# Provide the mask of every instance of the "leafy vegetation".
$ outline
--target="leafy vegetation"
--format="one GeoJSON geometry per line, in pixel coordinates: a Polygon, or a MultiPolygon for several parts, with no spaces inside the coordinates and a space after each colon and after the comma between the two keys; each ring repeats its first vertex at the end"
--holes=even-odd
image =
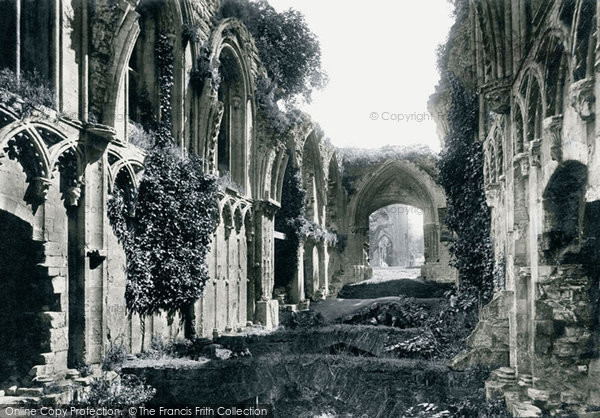
{"type": "MultiPolygon", "coordinates": [[[[24,116],[30,113],[35,109],[43,106],[51,108],[55,107],[55,95],[53,91],[42,78],[40,74],[36,72],[28,73],[22,73],[19,78],[15,72],[7,68],[0,69],[0,89],[14,94],[18,96],[23,100],[24,104],[22,111],[24,116]]],[[[14,99],[0,91],[0,101],[7,103],[14,101],[14,99]]]]}
{"type": "Polygon", "coordinates": [[[418,327],[424,325],[429,317],[429,313],[426,308],[411,298],[401,297],[398,301],[387,303],[375,303],[343,319],[342,323],[349,324],[380,325],[401,328],[409,328],[418,327]]]}
{"type": "Polygon", "coordinates": [[[159,34],[155,51],[156,59],[159,70],[160,112],[155,133],[150,134],[154,140],[144,137],[145,141],[153,144],[144,162],[145,169],[135,197],[131,195],[131,186],[122,178],[117,178],[113,194],[108,203],[108,215],[115,234],[124,247],[126,258],[127,282],[125,295],[128,309],[140,315],[143,329],[145,316],[165,311],[171,316],[180,311],[185,322],[185,333],[188,338],[195,337],[195,330],[193,304],[202,294],[205,283],[209,278],[206,258],[218,220],[217,190],[216,179],[204,173],[201,159],[195,155],[185,155],[174,146],[170,101],[173,84],[173,50],[166,36],[159,34]]]}
{"type": "Polygon", "coordinates": [[[151,150],[154,146],[154,137],[155,133],[146,131],[142,125],[134,122],[129,122],[129,135],[128,142],[133,145],[144,150],[151,150]]]}
{"type": "Polygon", "coordinates": [[[190,83],[198,92],[202,92],[204,85],[207,79],[211,84],[212,94],[216,96],[222,79],[219,69],[219,63],[217,62],[211,61],[210,57],[211,51],[208,42],[207,42],[200,46],[200,52],[197,59],[196,64],[190,72],[190,83]]]}
{"type": "Polygon", "coordinates": [[[448,116],[449,130],[439,164],[439,181],[446,193],[447,207],[445,222],[456,237],[450,249],[453,259],[453,263],[458,270],[462,286],[466,287],[473,286],[480,291],[484,300],[490,299],[493,291],[493,273],[494,267],[492,242],[490,235],[490,213],[485,197],[483,169],[484,159],[482,143],[477,140],[478,106],[477,94],[470,94],[458,78],[448,74],[448,83],[451,95],[451,104],[448,116]]]}
{"type": "Polygon", "coordinates": [[[386,161],[402,159],[413,163],[419,168],[429,174],[432,178],[436,179],[438,174],[437,161],[439,157],[426,146],[421,145],[409,146],[398,146],[388,145],[378,149],[340,148],[337,149],[338,159],[342,173],[342,185],[347,191],[351,195],[357,192],[355,183],[367,170],[371,170],[374,165],[386,162],[386,161]]]}
{"type": "Polygon", "coordinates": [[[287,239],[279,242],[275,247],[275,261],[279,260],[279,266],[275,271],[275,280],[276,284],[287,284],[290,278],[296,274],[298,266],[298,259],[297,254],[301,240],[301,235],[297,225],[301,223],[305,215],[305,204],[306,192],[302,186],[302,179],[299,171],[293,164],[289,163],[286,168],[282,186],[281,207],[275,219],[275,229],[285,234],[287,239]]]}
{"type": "Polygon", "coordinates": [[[150,386],[145,384],[143,380],[134,375],[127,374],[113,379],[103,378],[97,378],[92,381],[89,392],[86,393],[85,398],[76,406],[108,407],[125,407],[140,406],[148,402],[155,396],[156,390],[150,386]]]}
{"type": "Polygon", "coordinates": [[[111,371],[120,370],[122,363],[127,359],[128,351],[125,345],[122,341],[117,342],[112,342],[106,352],[102,360],[102,370],[107,371],[111,371]]]}
{"type": "Polygon", "coordinates": [[[282,109],[278,104],[276,96],[277,84],[267,78],[262,77],[257,81],[256,95],[257,107],[261,110],[261,114],[266,120],[274,131],[281,135],[285,134],[294,127],[302,123],[305,119],[304,114],[298,109],[292,106],[282,109]]]}
{"type": "Polygon", "coordinates": [[[309,28],[302,13],[292,9],[281,12],[277,12],[266,0],[249,1],[245,0],[225,0],[222,4],[220,13],[223,18],[232,17],[239,19],[245,24],[255,41],[262,62],[265,66],[269,76],[278,86],[277,99],[292,100],[300,96],[310,102],[312,90],[323,88],[327,81],[327,77],[322,68],[320,44],[316,36],[309,28]]]}
{"type": "Polygon", "coordinates": [[[116,188],[108,207],[110,219],[117,236],[124,246],[126,255],[128,280],[125,294],[128,308],[142,316],[155,314],[162,310],[172,315],[179,310],[186,316],[186,335],[193,335],[192,319],[187,316],[191,306],[202,294],[205,282],[209,279],[206,258],[217,223],[218,213],[216,179],[203,173],[201,159],[194,155],[185,156],[172,146],[150,150],[145,162],[145,170],[139,188],[133,216],[128,216],[123,192],[116,188]]]}

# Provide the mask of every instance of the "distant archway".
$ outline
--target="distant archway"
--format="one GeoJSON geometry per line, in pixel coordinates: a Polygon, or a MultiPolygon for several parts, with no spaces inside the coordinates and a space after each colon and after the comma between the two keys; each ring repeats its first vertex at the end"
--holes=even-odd
{"type": "Polygon", "coordinates": [[[450,281],[455,279],[455,274],[449,266],[447,248],[440,243],[440,217],[438,211],[445,208],[445,198],[443,192],[430,175],[408,161],[398,159],[389,161],[375,166],[357,182],[357,191],[350,200],[349,210],[348,241],[344,253],[344,270],[360,276],[350,280],[361,280],[368,277],[371,265],[369,259],[369,216],[381,208],[396,204],[409,205],[422,213],[423,225],[424,263],[421,269],[421,275],[435,280],[450,281]]]}

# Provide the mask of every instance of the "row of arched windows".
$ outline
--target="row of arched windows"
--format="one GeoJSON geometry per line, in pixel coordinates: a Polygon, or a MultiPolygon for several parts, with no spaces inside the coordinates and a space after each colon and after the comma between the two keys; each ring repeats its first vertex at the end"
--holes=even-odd
{"type": "MultiPolygon", "coordinates": [[[[211,121],[218,129],[212,142],[205,127],[199,127],[202,117],[197,115],[211,112],[197,96],[206,92],[195,92],[189,85],[189,72],[195,65],[195,44],[183,45],[181,34],[183,22],[179,2],[163,1],[159,9],[149,0],[140,2],[135,11],[139,16],[137,23],[139,33],[134,41],[135,45],[124,45],[125,50],[131,49],[129,60],[125,62],[118,80],[119,85],[107,87],[119,92],[115,104],[117,117],[92,121],[114,125],[121,140],[127,141],[130,132],[129,123],[134,122],[152,130],[152,121],[162,120],[159,81],[160,72],[155,53],[158,37],[165,35],[173,45],[175,57],[173,68],[174,73],[171,100],[173,112],[173,137],[181,148],[211,158],[208,169],[220,176],[229,176],[238,189],[245,192],[247,188],[249,142],[252,136],[254,107],[251,98],[248,65],[240,45],[229,41],[236,36],[226,31],[218,34],[210,52],[219,67],[220,82],[214,100],[207,101],[210,107],[218,103],[223,110],[217,123],[211,121]]],[[[65,34],[60,33],[64,13],[61,2],[28,0],[0,0],[0,39],[3,43],[0,58],[0,69],[8,69],[19,75],[23,73],[36,74],[38,80],[57,92],[57,100],[61,99],[64,89],[70,90],[66,94],[86,94],[76,86],[62,86],[60,71],[61,58],[65,34]]],[[[82,11],[74,10],[72,36],[82,36],[89,28],[79,28],[82,11]]],[[[81,63],[80,50],[74,50],[75,61],[81,63]]],[[[73,49],[80,42],[72,40],[73,49]]],[[[62,111],[62,106],[57,102],[57,110],[62,111]]]]}

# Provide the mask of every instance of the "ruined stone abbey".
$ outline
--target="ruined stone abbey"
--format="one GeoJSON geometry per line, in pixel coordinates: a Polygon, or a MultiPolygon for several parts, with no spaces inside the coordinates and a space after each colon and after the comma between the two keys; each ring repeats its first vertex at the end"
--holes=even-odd
{"type": "Polygon", "coordinates": [[[1,230],[0,273],[2,277],[0,335],[8,336],[0,349],[0,370],[3,377],[27,377],[40,381],[62,375],[77,365],[98,363],[111,342],[124,341],[131,352],[136,352],[156,334],[171,339],[183,336],[179,321],[159,315],[146,319],[143,333],[137,315],[129,315],[125,303],[125,256],[107,218],[107,201],[117,185],[133,196],[143,172],[145,151],[133,143],[145,113],[160,121],[164,111],[157,46],[165,41],[173,50],[171,100],[173,136],[178,148],[203,157],[206,172],[227,179],[219,197],[220,218],[207,263],[211,279],[195,306],[197,334],[205,337],[242,330],[257,323],[268,328],[278,325],[279,304],[305,308],[309,301],[334,295],[343,284],[369,278],[368,243],[369,214],[388,204],[409,204],[422,209],[425,256],[423,274],[433,279],[454,280],[446,244],[440,239],[445,196],[430,174],[413,162],[397,159],[344,174],[352,179],[344,186],[335,150],[309,119],[284,135],[270,128],[257,104],[255,92],[259,78],[265,73],[251,35],[239,20],[218,18],[219,1],[208,0],[149,2],[126,0],[39,2],[20,0],[2,2],[1,28],[4,38],[0,66],[17,74],[36,73],[54,93],[52,103],[33,107],[13,92],[4,90],[0,107],[0,201],[1,230]],[[278,279],[276,295],[275,277],[279,267],[292,261],[274,257],[277,244],[286,237],[275,230],[285,176],[295,167],[306,191],[306,216],[312,228],[328,234],[307,234],[294,257],[296,271],[278,279]],[[199,89],[191,80],[191,72],[201,61],[216,66],[221,78],[217,86],[209,73],[199,89]]]}
{"type": "MultiPolygon", "coordinates": [[[[166,101],[171,110],[172,135],[180,151],[202,156],[205,172],[224,180],[219,195],[219,219],[207,263],[211,279],[195,306],[197,335],[209,338],[258,326],[277,328],[280,309],[306,309],[311,301],[336,296],[343,285],[369,279],[373,265],[391,264],[392,247],[400,245],[385,230],[369,238],[369,216],[390,205],[411,205],[422,213],[423,260],[416,263],[408,252],[396,253],[394,263],[420,266],[421,278],[455,283],[458,274],[450,265],[451,234],[443,226],[447,200],[434,172],[420,159],[398,157],[364,164],[344,164],[341,154],[308,117],[284,134],[272,128],[257,99],[257,85],[266,72],[249,30],[238,20],[219,16],[220,0],[145,0],[46,1],[0,0],[1,67],[19,75],[34,72],[54,94],[51,103],[34,107],[15,92],[0,90],[0,334],[0,385],[8,377],[44,380],[64,375],[80,364],[98,364],[111,343],[120,339],[134,354],[156,334],[170,340],[183,337],[182,325],[165,314],[147,318],[142,330],[139,317],[128,312],[125,302],[125,254],[110,225],[106,205],[117,186],[133,197],[144,172],[145,151],[134,139],[147,115],[160,121],[166,101]],[[305,195],[307,232],[294,255],[282,256],[281,245],[289,237],[277,230],[284,185],[295,174],[300,179],[305,195]],[[166,98],[160,84],[162,62],[156,51],[165,42],[172,51],[172,85],[166,98]],[[199,84],[192,75],[201,62],[210,66],[199,84]]],[[[470,351],[454,360],[454,368],[485,364],[495,369],[485,386],[489,398],[504,398],[523,414],[565,402],[600,406],[599,316],[598,301],[600,242],[600,128],[595,120],[595,96],[600,94],[597,3],[592,0],[474,0],[460,11],[447,46],[448,66],[471,93],[478,93],[478,137],[485,149],[485,190],[492,217],[492,235],[497,276],[493,301],[481,309],[480,322],[469,340],[470,351]]],[[[443,138],[448,130],[447,112],[452,104],[447,84],[441,83],[429,104],[443,138]]]]}

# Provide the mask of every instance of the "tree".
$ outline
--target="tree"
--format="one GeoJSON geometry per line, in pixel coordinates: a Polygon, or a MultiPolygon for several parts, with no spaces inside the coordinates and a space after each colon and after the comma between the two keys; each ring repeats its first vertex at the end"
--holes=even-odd
{"type": "Polygon", "coordinates": [[[279,98],[290,100],[300,96],[310,102],[313,89],[322,89],[327,84],[327,77],[322,68],[320,44],[317,37],[309,28],[302,13],[298,11],[291,9],[279,13],[265,0],[250,1],[246,0],[224,0],[220,12],[223,18],[232,17],[237,18],[243,22],[253,36],[262,62],[265,66],[269,76],[279,87],[279,98]]]}

